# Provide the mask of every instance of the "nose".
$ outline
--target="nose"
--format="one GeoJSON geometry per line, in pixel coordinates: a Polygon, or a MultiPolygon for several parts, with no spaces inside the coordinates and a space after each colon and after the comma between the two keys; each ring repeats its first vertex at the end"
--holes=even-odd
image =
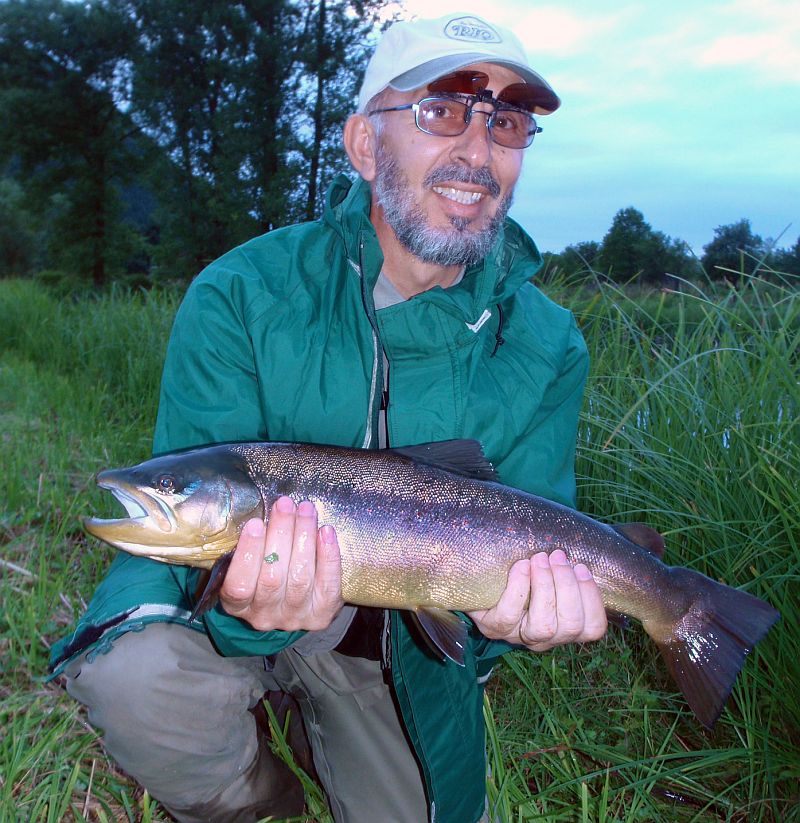
{"type": "Polygon", "coordinates": [[[459,160],[467,164],[472,168],[481,168],[487,165],[491,157],[492,151],[492,140],[488,125],[488,118],[492,115],[492,110],[486,111],[474,108],[470,111],[470,120],[466,130],[457,138],[451,153],[454,160],[459,160]]]}

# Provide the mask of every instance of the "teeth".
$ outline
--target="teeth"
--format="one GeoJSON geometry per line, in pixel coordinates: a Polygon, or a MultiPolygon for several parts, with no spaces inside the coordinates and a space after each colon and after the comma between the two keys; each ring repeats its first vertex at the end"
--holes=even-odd
{"type": "Polygon", "coordinates": [[[468,205],[476,203],[484,197],[483,193],[477,192],[470,192],[453,188],[435,187],[434,185],[433,190],[439,194],[461,204],[468,205]]]}

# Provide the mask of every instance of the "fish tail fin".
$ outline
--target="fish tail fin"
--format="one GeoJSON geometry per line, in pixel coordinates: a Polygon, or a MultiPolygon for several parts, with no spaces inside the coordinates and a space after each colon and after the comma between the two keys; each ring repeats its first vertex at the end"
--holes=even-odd
{"type": "Polygon", "coordinates": [[[692,710],[702,724],[711,730],[720,715],[748,653],[766,634],[779,617],[779,612],[766,602],[752,595],[717,582],[697,572],[682,568],[672,568],[676,584],[684,590],[696,593],[689,609],[673,627],[669,637],[654,638],[674,679],[692,710]]]}

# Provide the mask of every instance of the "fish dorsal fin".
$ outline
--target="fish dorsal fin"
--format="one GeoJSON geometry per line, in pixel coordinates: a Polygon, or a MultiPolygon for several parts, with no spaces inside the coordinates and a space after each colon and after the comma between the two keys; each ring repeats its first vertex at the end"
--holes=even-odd
{"type": "Polygon", "coordinates": [[[654,555],[661,559],[664,555],[665,545],[663,536],[657,531],[643,523],[634,522],[632,523],[613,525],[612,528],[628,540],[641,547],[647,550],[654,555]]]}
{"type": "Polygon", "coordinates": [[[452,440],[428,443],[391,449],[391,451],[409,458],[416,462],[430,466],[473,479],[500,482],[495,470],[484,454],[480,443],[473,439],[454,439],[452,440]]]}
{"type": "Polygon", "coordinates": [[[433,651],[445,656],[460,666],[464,666],[464,652],[467,632],[465,623],[454,613],[446,610],[429,607],[419,607],[411,612],[420,627],[422,635],[431,646],[433,651]]]}

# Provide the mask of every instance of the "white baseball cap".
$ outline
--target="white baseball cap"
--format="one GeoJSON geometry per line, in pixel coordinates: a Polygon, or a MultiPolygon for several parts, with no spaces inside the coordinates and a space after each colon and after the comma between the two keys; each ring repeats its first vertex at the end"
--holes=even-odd
{"type": "Polygon", "coordinates": [[[536,107],[536,113],[547,114],[554,112],[560,105],[560,100],[546,80],[530,67],[526,53],[519,39],[509,30],[489,23],[480,17],[465,13],[454,13],[439,18],[396,22],[383,34],[368,64],[358,99],[358,112],[364,112],[370,99],[389,86],[400,91],[410,91],[424,86],[441,77],[475,63],[486,62],[506,66],[514,70],[525,82],[539,87],[542,91],[542,101],[536,107]]]}

